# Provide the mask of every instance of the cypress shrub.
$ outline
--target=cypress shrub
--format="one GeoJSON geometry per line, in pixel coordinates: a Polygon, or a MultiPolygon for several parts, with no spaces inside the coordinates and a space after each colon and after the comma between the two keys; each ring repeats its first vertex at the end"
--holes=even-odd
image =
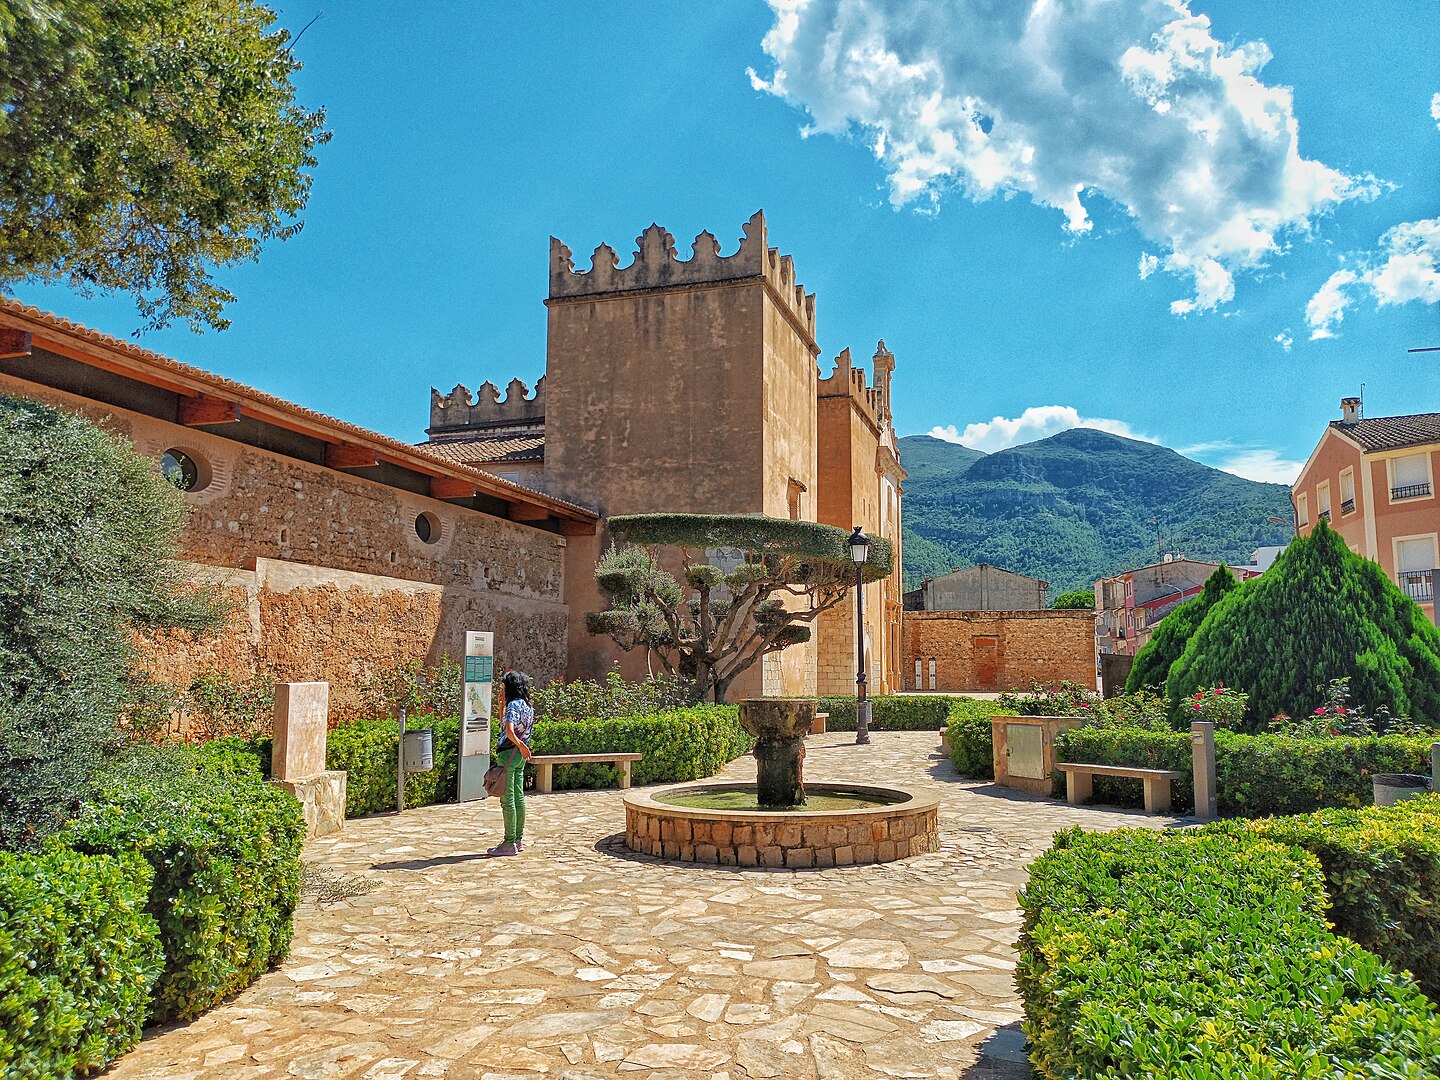
{"type": "Polygon", "coordinates": [[[1180,605],[1164,618],[1156,628],[1147,644],[1136,654],[1126,684],[1126,692],[1133,693],[1146,689],[1159,689],[1165,687],[1171,667],[1182,654],[1189,640],[1201,623],[1204,617],[1220,598],[1240,586],[1227,566],[1220,566],[1208,578],[1200,595],[1180,605]]]}
{"type": "Polygon", "coordinates": [[[1309,536],[1295,540],[1265,574],[1224,595],[1208,612],[1171,669],[1166,686],[1174,722],[1181,723],[1184,699],[1195,691],[1225,683],[1248,693],[1247,725],[1254,731],[1277,714],[1305,715],[1323,704],[1329,680],[1349,676],[1353,704],[1369,715],[1383,708],[1427,726],[1440,726],[1440,633],[1411,600],[1372,562],[1352,553],[1342,539],[1322,521],[1309,536]]]}

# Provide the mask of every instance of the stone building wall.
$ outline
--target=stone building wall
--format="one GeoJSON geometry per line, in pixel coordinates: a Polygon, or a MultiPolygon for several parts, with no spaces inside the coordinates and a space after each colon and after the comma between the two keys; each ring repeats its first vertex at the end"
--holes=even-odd
{"type": "Polygon", "coordinates": [[[1040,610],[1045,608],[1046,584],[1040,580],[983,563],[935,577],[923,585],[925,611],[991,611],[1040,610]]]}
{"type": "Polygon", "coordinates": [[[915,664],[919,660],[924,678],[922,689],[929,689],[928,662],[936,661],[936,691],[960,692],[1028,689],[1031,683],[1054,684],[1067,680],[1093,687],[1095,674],[1093,614],[1082,610],[1034,611],[904,612],[902,689],[915,690],[915,664]]]}
{"type": "Polygon", "coordinates": [[[523,668],[542,682],[564,674],[568,609],[564,599],[567,538],[258,448],[0,374],[0,391],[39,400],[86,417],[130,440],[141,454],[156,461],[172,447],[200,462],[203,485],[184,496],[191,512],[180,538],[180,555],[198,580],[217,586],[235,604],[231,624],[221,633],[200,638],[178,631],[140,637],[147,667],[160,680],[180,686],[207,669],[241,677],[267,672],[279,680],[329,680],[332,701],[341,711],[353,704],[355,682],[380,666],[401,661],[462,654],[465,629],[495,629],[497,661],[523,668]],[[424,513],[432,521],[431,543],[419,538],[415,520],[424,513]]]}

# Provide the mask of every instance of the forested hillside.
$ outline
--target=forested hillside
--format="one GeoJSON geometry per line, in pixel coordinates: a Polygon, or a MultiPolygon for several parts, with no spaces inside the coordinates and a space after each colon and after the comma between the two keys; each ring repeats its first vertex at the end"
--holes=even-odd
{"type": "Polygon", "coordinates": [[[1049,581],[1051,597],[1069,589],[1092,585],[1095,578],[1155,560],[1157,526],[1166,551],[1201,559],[1245,564],[1256,547],[1287,542],[1291,527],[1266,522],[1266,517],[1292,518],[1287,487],[1250,481],[1201,464],[1162,447],[1090,429],[1076,429],[989,455],[927,436],[911,436],[899,440],[903,466],[911,473],[905,483],[906,548],[904,552],[905,588],[915,588],[922,578],[981,561],[1049,581]]]}

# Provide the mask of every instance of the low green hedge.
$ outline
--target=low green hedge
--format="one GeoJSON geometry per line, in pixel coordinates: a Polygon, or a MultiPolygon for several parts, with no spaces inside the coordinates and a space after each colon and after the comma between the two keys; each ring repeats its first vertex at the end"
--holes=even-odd
{"type": "Polygon", "coordinates": [[[65,845],[86,854],[123,856],[138,853],[154,870],[146,909],[158,925],[165,958],[164,969],[154,987],[148,1022],[191,1018],[247,985],[285,956],[293,935],[292,914],[298,901],[304,824],[299,803],[290,795],[236,766],[237,774],[211,772],[206,755],[179,755],[155,769],[132,768],[101,783],[98,794],[64,833],[65,845]]]}
{"type": "Polygon", "coordinates": [[[1392,808],[1369,808],[1361,810],[1326,810],[1303,816],[1244,822],[1222,822],[1205,829],[1245,839],[1259,838],[1303,848],[1320,859],[1329,905],[1327,916],[1338,932],[1382,957],[1396,970],[1409,970],[1431,998],[1440,1002],[1440,794],[1408,798],[1392,808]]]}
{"type": "MultiPolygon", "coordinates": [[[[396,809],[399,722],[389,718],[377,718],[339,725],[328,732],[326,754],[327,769],[346,771],[346,817],[358,817],[396,809]]],[[[459,724],[458,719],[427,717],[407,722],[407,730],[433,729],[433,771],[406,773],[405,806],[411,808],[455,800],[459,724]]]]}
{"type": "Polygon", "coordinates": [[[140,859],[77,854],[54,844],[40,855],[0,854],[0,1076],[8,1080],[67,1077],[101,1067],[137,1044],[152,986],[163,965],[157,925],[145,909],[152,879],[151,869],[140,859]]]}
{"type": "MultiPolygon", "coordinates": [[[[1364,807],[1372,802],[1372,774],[1379,772],[1428,772],[1431,739],[1393,736],[1303,738],[1277,735],[1243,735],[1221,730],[1216,732],[1217,807],[1222,815],[1250,817],[1304,813],[1327,807],[1364,807]]],[[[1170,769],[1182,773],[1172,788],[1176,807],[1193,806],[1193,768],[1189,733],[1125,728],[1076,728],[1062,734],[1056,742],[1059,761],[1170,769]]],[[[1115,805],[1140,805],[1141,788],[1137,781],[1095,777],[1094,800],[1115,805]]]]}
{"type": "Polygon", "coordinates": [[[1345,1077],[1433,1078],[1440,1074],[1440,1016],[1410,978],[1326,927],[1322,870],[1314,855],[1261,838],[1195,830],[1167,834],[1136,829],[1093,835],[1074,829],[1058,834],[1054,848],[1030,866],[1030,881],[1020,896],[1024,915],[1016,982],[1024,998],[1031,1062],[1047,1078],[1151,1077],[1273,1080],[1345,1077]]]}
{"type": "Polygon", "coordinates": [[[996,702],[964,698],[951,699],[946,728],[950,747],[950,759],[957,772],[964,776],[980,779],[993,779],[993,731],[991,717],[997,715],[1014,715],[1015,709],[1001,706],[996,702]]]}
{"type": "MultiPolygon", "coordinates": [[[[869,698],[872,704],[870,731],[938,731],[944,728],[951,703],[959,701],[969,701],[974,699],[937,695],[888,695],[869,698]]],[[[828,712],[827,730],[840,731],[856,731],[856,702],[854,697],[820,697],[816,711],[828,712]]]]}

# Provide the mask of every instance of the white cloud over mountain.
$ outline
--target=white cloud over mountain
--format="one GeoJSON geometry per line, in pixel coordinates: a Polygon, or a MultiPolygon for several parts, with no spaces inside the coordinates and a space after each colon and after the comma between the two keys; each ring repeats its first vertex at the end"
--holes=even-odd
{"type": "Polygon", "coordinates": [[[1422,303],[1440,303],[1440,218],[1401,223],[1384,233],[1375,251],[1363,253],[1354,262],[1355,268],[1343,267],[1333,273],[1312,297],[1306,306],[1306,321],[1311,329],[1310,338],[1316,340],[1334,337],[1346,311],[1360,294],[1369,293],[1380,307],[1418,301],[1422,303]]]}
{"type": "Polygon", "coordinates": [[[931,437],[959,444],[988,453],[1049,437],[1063,431],[1081,427],[1097,429],[1128,438],[1151,442],[1159,441],[1137,432],[1126,422],[1112,419],[1084,417],[1072,406],[1048,405],[1027,407],[1017,418],[997,416],[989,421],[970,423],[962,430],[955,425],[935,426],[927,434],[931,437]]]}
{"type": "Polygon", "coordinates": [[[860,133],[888,173],[892,204],[936,201],[954,187],[975,200],[1020,192],[1059,212],[1072,235],[1093,229],[1085,201],[1104,196],[1126,209],[1144,238],[1163,250],[1142,256],[1141,277],[1164,270],[1193,282],[1194,294],[1171,303],[1176,314],[1207,310],[1234,299],[1234,275],[1280,249],[1288,232],[1306,229],[1317,215],[1347,199],[1372,196],[1378,185],[1301,157],[1291,91],[1259,79],[1270,53],[1265,43],[1217,41],[1207,17],[1190,11],[1187,0],[1102,3],[1095,0],[770,0],[777,19],[762,43],[775,65],[768,78],[751,71],[752,84],[810,113],[806,135],[860,133]]]}

